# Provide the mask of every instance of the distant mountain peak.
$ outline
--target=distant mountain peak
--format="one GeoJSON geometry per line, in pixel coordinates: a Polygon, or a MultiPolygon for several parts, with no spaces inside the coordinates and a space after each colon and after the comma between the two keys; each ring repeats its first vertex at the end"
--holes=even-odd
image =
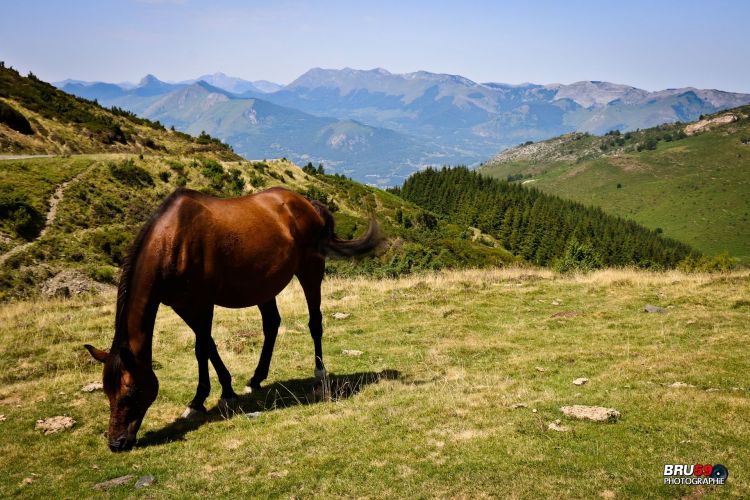
{"type": "Polygon", "coordinates": [[[152,74],[148,74],[145,76],[139,81],[138,86],[143,86],[155,84],[160,84],[164,83],[155,76],[152,74]]]}

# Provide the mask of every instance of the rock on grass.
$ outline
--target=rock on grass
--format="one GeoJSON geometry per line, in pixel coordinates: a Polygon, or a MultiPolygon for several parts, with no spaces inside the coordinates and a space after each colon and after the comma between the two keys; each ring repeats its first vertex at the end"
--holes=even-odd
{"type": "Polygon", "coordinates": [[[346,356],[357,357],[362,355],[363,351],[352,349],[346,349],[342,350],[342,355],[346,356]]]}
{"type": "Polygon", "coordinates": [[[76,422],[73,418],[65,416],[56,416],[45,419],[36,420],[35,429],[42,431],[46,435],[47,435],[59,432],[72,428],[76,422]]]}
{"type": "Polygon", "coordinates": [[[135,475],[126,475],[119,477],[115,478],[99,483],[95,484],[93,487],[94,490],[105,491],[111,488],[128,484],[134,479],[135,475]]]}
{"type": "Polygon", "coordinates": [[[644,312],[649,313],[657,313],[662,314],[666,313],[666,309],[650,304],[646,304],[644,308],[644,312]]]}
{"type": "Polygon", "coordinates": [[[569,432],[571,429],[567,426],[562,425],[560,420],[559,419],[555,421],[548,424],[547,428],[550,430],[558,432],[569,432]]]}
{"type": "Polygon", "coordinates": [[[342,320],[346,319],[350,317],[350,313],[337,312],[332,315],[334,319],[338,320],[342,320]]]}
{"type": "Polygon", "coordinates": [[[581,386],[586,384],[590,381],[589,380],[588,378],[581,377],[581,378],[574,379],[572,383],[577,386],[581,386]]]}
{"type": "Polygon", "coordinates": [[[596,422],[607,422],[614,423],[620,418],[621,413],[615,409],[595,406],[575,405],[570,406],[565,406],[561,408],[562,413],[566,416],[578,419],[595,421],[596,422]]]}
{"type": "Polygon", "coordinates": [[[156,478],[153,476],[148,475],[140,478],[138,480],[135,485],[135,489],[141,489],[141,488],[150,486],[156,482],[156,478]]]}
{"type": "Polygon", "coordinates": [[[94,392],[98,390],[103,390],[103,384],[100,382],[90,382],[82,387],[80,391],[82,392],[89,393],[94,392]]]}
{"type": "Polygon", "coordinates": [[[561,311],[556,313],[555,313],[550,316],[552,318],[573,318],[577,316],[578,316],[578,312],[574,311],[561,311]]]}
{"type": "Polygon", "coordinates": [[[683,382],[677,381],[673,383],[666,386],[672,388],[692,388],[696,386],[683,382]]]}

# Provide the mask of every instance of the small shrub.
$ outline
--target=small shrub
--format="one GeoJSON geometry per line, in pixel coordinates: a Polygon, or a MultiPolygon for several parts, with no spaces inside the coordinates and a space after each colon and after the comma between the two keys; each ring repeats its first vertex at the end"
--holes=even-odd
{"type": "Polygon", "coordinates": [[[8,222],[18,236],[27,240],[31,240],[38,236],[44,226],[44,216],[35,208],[31,204],[26,194],[18,192],[9,188],[4,187],[0,189],[0,220],[8,222]]]}
{"type": "Polygon", "coordinates": [[[252,173],[250,177],[250,183],[253,187],[257,188],[261,188],[265,186],[266,184],[266,179],[263,177],[255,173],[252,173]]]}
{"type": "Polygon", "coordinates": [[[149,172],[135,164],[131,158],[118,164],[113,162],[108,165],[110,173],[113,177],[122,183],[131,186],[154,186],[154,182],[149,172]]]}
{"type": "Polygon", "coordinates": [[[119,266],[123,263],[129,249],[130,244],[133,238],[133,235],[121,229],[111,228],[107,228],[97,232],[92,235],[91,239],[93,246],[107,256],[112,264],[119,266]]]}
{"type": "Polygon", "coordinates": [[[564,255],[556,262],[555,269],[561,273],[584,272],[593,270],[602,267],[601,259],[597,252],[587,243],[580,243],[577,239],[573,238],[568,243],[564,255]]]}
{"type": "Polygon", "coordinates": [[[10,128],[25,135],[33,135],[34,132],[29,122],[24,115],[19,112],[12,107],[0,100],[0,122],[6,125],[10,128]]]}
{"type": "Polygon", "coordinates": [[[684,272],[728,272],[736,268],[738,264],[736,259],[732,258],[727,251],[723,253],[712,257],[698,254],[692,254],[681,261],[678,265],[678,269],[684,272]]]}
{"type": "Polygon", "coordinates": [[[315,186],[311,186],[302,195],[311,200],[316,200],[321,202],[327,206],[332,213],[338,211],[338,207],[334,200],[328,196],[328,194],[322,191],[315,186]]]}
{"type": "Polygon", "coordinates": [[[117,268],[112,266],[105,265],[101,266],[89,267],[87,275],[92,279],[98,282],[112,284],[117,284],[118,273],[117,268]]]}
{"type": "Polygon", "coordinates": [[[317,172],[315,168],[312,163],[313,162],[309,162],[302,168],[303,172],[304,172],[310,175],[316,175],[317,172]]]}
{"type": "Polygon", "coordinates": [[[228,190],[230,194],[236,195],[240,195],[244,192],[245,186],[245,181],[240,170],[235,168],[231,168],[228,173],[229,174],[228,183],[228,190]]]}
{"type": "Polygon", "coordinates": [[[222,165],[214,160],[204,160],[203,165],[202,174],[210,181],[210,190],[215,194],[235,195],[234,196],[242,194],[245,187],[245,182],[239,169],[233,168],[226,171],[222,165]]]}

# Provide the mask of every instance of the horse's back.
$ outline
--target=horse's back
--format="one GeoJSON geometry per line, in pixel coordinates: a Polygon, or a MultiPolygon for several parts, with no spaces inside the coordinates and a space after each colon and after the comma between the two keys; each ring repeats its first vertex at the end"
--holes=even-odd
{"type": "Polygon", "coordinates": [[[178,301],[183,296],[188,300],[205,301],[229,307],[241,307],[258,304],[270,299],[285,287],[310,253],[317,252],[319,239],[323,232],[324,222],[310,202],[300,195],[282,188],[273,188],[262,192],[233,199],[215,198],[198,192],[186,190],[177,197],[155,224],[150,246],[151,255],[158,255],[161,261],[157,263],[164,278],[166,303],[178,301]]]}

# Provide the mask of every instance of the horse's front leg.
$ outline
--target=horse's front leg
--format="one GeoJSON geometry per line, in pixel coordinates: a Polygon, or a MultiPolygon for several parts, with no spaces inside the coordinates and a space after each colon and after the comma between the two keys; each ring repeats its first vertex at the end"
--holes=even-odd
{"type": "Polygon", "coordinates": [[[231,386],[231,376],[219,356],[215,343],[212,338],[211,333],[213,314],[213,305],[206,306],[173,307],[176,313],[185,321],[195,334],[195,354],[198,365],[198,383],[195,396],[182,415],[183,418],[193,418],[206,413],[205,402],[210,392],[210,381],[208,367],[209,359],[216,370],[222,389],[220,406],[234,406],[237,397],[231,386]]]}

